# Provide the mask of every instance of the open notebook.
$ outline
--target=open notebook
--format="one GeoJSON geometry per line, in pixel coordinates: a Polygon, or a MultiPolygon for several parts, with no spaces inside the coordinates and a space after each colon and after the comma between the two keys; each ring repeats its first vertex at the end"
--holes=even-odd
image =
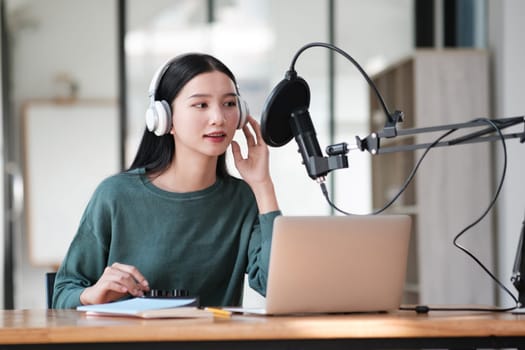
{"type": "Polygon", "coordinates": [[[372,216],[280,216],[275,220],[271,252],[265,309],[227,308],[231,311],[279,315],[284,314],[315,313],[377,312],[397,309],[401,303],[405,280],[411,225],[411,217],[404,215],[377,215],[372,216]]]}

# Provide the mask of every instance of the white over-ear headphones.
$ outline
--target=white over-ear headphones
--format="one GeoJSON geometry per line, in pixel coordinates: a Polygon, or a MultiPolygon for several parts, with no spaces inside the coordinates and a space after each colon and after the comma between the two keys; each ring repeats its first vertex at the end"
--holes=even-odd
{"type": "MultiPolygon", "coordinates": [[[[172,127],[172,113],[170,103],[164,100],[155,100],[156,91],[164,74],[175,59],[172,59],[158,69],[153,77],[148,90],[148,95],[150,102],[148,109],[146,111],[146,125],[148,130],[155,133],[158,137],[169,133],[172,127]]],[[[237,103],[239,110],[239,121],[236,129],[241,129],[246,123],[249,112],[247,103],[242,99],[236,85],[237,103]]]]}

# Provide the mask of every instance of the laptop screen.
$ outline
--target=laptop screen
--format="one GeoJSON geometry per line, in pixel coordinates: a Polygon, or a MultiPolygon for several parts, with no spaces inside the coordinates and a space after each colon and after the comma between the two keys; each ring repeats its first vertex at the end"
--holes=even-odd
{"type": "Polygon", "coordinates": [[[378,215],[374,216],[280,216],[275,220],[272,243],[266,301],[266,310],[267,314],[387,311],[397,309],[401,303],[405,281],[411,225],[411,218],[406,215],[378,215]]]}

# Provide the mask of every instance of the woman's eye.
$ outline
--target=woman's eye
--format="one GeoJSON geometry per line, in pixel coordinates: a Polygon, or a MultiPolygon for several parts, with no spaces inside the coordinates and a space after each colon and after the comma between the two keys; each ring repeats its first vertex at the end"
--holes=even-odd
{"type": "Polygon", "coordinates": [[[208,104],[203,102],[204,103],[200,103],[194,104],[194,107],[199,108],[205,108],[209,105],[208,104]]]}
{"type": "Polygon", "coordinates": [[[226,103],[225,101],[225,106],[229,107],[233,107],[237,106],[237,105],[236,101],[227,101],[226,103]]]}

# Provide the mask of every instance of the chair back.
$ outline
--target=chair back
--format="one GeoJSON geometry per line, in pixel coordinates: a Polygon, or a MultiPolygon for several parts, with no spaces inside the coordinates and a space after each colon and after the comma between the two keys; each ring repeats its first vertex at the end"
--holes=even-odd
{"type": "Polygon", "coordinates": [[[56,274],[56,272],[47,272],[46,275],[46,287],[47,307],[48,309],[52,309],[52,301],[53,297],[54,285],[56,274]]]}

